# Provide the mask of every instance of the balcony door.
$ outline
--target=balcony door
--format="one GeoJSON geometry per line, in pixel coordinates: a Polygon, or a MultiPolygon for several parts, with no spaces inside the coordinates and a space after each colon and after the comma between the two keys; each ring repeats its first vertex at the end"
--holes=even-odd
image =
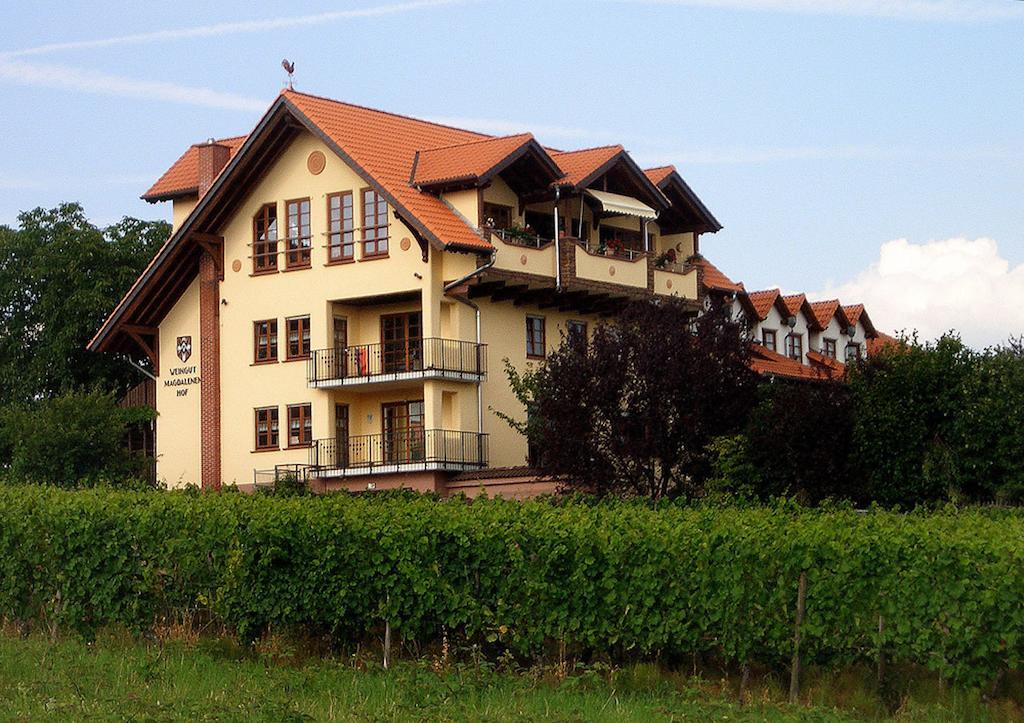
{"type": "Polygon", "coordinates": [[[383,373],[397,373],[421,370],[423,357],[422,318],[421,312],[381,315],[381,361],[383,373]]]}
{"type": "Polygon", "coordinates": [[[338,468],[347,468],[349,465],[349,406],[346,404],[335,404],[335,463],[338,468]]]}
{"type": "Polygon", "coordinates": [[[347,376],[346,372],[347,366],[347,348],[348,344],[347,323],[347,318],[336,316],[333,319],[333,347],[334,377],[339,378],[347,376]]]}
{"type": "Polygon", "coordinates": [[[403,402],[387,403],[382,405],[383,442],[385,462],[393,464],[418,461],[422,461],[425,456],[424,401],[420,400],[403,402]]]}

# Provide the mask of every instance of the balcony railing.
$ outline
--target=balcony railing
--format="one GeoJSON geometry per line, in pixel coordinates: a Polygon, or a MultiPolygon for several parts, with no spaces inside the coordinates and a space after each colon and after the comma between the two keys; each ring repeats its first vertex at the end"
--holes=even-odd
{"type": "Polygon", "coordinates": [[[533,234],[519,229],[488,229],[489,232],[500,239],[506,244],[528,248],[532,248],[539,249],[551,244],[554,240],[545,238],[537,234],[533,234]]]}
{"type": "Polygon", "coordinates": [[[342,476],[354,474],[379,474],[400,471],[434,470],[457,471],[486,467],[488,457],[488,435],[471,432],[437,429],[410,429],[381,434],[364,435],[316,440],[310,450],[310,465],[314,474],[322,476],[342,476]]]}
{"type": "Polygon", "coordinates": [[[476,381],[486,376],[486,345],[458,340],[438,338],[426,338],[369,344],[313,351],[308,362],[308,381],[313,386],[328,387],[375,383],[414,378],[437,378],[476,381]]]}
{"type": "Polygon", "coordinates": [[[580,246],[585,249],[588,253],[632,261],[647,255],[645,251],[624,246],[618,247],[614,247],[609,244],[603,244],[592,241],[579,241],[580,246]]]}

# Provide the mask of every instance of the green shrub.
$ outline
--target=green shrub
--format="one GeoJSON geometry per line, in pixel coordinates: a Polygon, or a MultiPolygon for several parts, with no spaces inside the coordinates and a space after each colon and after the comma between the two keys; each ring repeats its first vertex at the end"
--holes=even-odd
{"type": "Polygon", "coordinates": [[[124,445],[126,425],[152,418],[152,411],[144,408],[120,408],[111,394],[94,391],[69,393],[27,404],[12,405],[0,410],[0,465],[6,462],[12,478],[67,487],[125,479],[133,482],[145,476],[147,461],[140,455],[129,452],[124,445]]]}
{"type": "Polygon", "coordinates": [[[1024,516],[1017,512],[979,511],[903,515],[843,510],[798,511],[793,508],[693,509],[664,503],[655,508],[636,502],[575,503],[433,500],[424,498],[355,496],[292,497],[8,488],[0,489],[0,617],[49,622],[90,634],[103,625],[120,624],[142,632],[162,618],[199,614],[253,639],[268,627],[329,636],[342,643],[363,640],[387,620],[404,639],[427,644],[442,636],[481,644],[486,653],[536,658],[563,641],[574,656],[594,651],[617,660],[712,655],[723,661],[782,665],[790,658],[797,579],[806,570],[809,582],[803,648],[810,661],[826,666],[873,660],[881,644],[889,660],[922,664],[948,678],[979,686],[1003,670],[1020,670],[1024,639],[1024,516]],[[884,638],[878,639],[878,615],[885,618],[884,638]]]}

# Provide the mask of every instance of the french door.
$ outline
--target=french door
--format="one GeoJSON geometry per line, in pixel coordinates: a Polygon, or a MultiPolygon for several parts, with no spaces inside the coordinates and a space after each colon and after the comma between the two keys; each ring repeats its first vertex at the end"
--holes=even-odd
{"type": "Polygon", "coordinates": [[[423,354],[422,325],[422,316],[420,312],[385,315],[381,316],[381,336],[382,372],[387,373],[396,373],[421,370],[423,354]]]}
{"type": "Polygon", "coordinates": [[[336,466],[340,468],[345,468],[349,466],[349,406],[346,404],[335,404],[335,458],[336,466]]]}
{"type": "Polygon", "coordinates": [[[335,378],[341,378],[347,376],[347,345],[348,340],[347,329],[347,318],[335,316],[333,319],[333,354],[335,378]]]}
{"type": "Polygon", "coordinates": [[[383,446],[385,461],[393,464],[423,460],[425,456],[424,400],[388,403],[382,405],[383,446]]]}

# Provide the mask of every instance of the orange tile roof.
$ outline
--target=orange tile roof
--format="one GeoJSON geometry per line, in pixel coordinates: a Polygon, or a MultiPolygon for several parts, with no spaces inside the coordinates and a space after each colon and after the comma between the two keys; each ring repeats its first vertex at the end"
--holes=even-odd
{"type": "Polygon", "coordinates": [[[856,304],[854,305],[845,305],[841,307],[843,311],[852,325],[856,325],[860,320],[861,315],[864,311],[864,304],[856,304]]]}
{"type": "Polygon", "coordinates": [[[782,376],[795,379],[812,380],[820,381],[832,378],[832,374],[820,366],[805,365],[776,352],[772,351],[757,343],[750,343],[752,355],[750,361],[751,368],[760,374],[782,376]]]}
{"type": "Polygon", "coordinates": [[[533,135],[528,133],[502,137],[481,139],[462,143],[417,151],[414,162],[414,168],[410,182],[414,185],[428,185],[449,181],[479,178],[495,167],[514,152],[533,139],[533,135]]]}
{"type": "Polygon", "coordinates": [[[755,310],[760,320],[766,319],[770,310],[780,295],[780,291],[776,289],[751,292],[747,294],[748,299],[755,310]]]}
{"type": "Polygon", "coordinates": [[[413,160],[417,150],[464,143],[490,138],[482,134],[301,93],[287,89],[282,94],[291,106],[314,125],[357,166],[383,187],[413,218],[406,221],[417,220],[441,242],[459,247],[489,250],[493,247],[482,238],[446,204],[438,197],[420,191],[409,184],[413,160]]]}
{"type": "Polygon", "coordinates": [[[665,166],[657,167],[643,170],[644,172],[652,183],[658,185],[670,175],[676,171],[675,165],[667,165],[665,166]]]}
{"type": "Polygon", "coordinates": [[[566,175],[557,181],[557,185],[577,185],[618,154],[624,151],[623,145],[614,145],[564,152],[551,152],[552,157],[566,175]]]}
{"type": "MultiPolygon", "coordinates": [[[[142,196],[143,200],[154,201],[164,200],[178,196],[198,193],[198,168],[199,144],[193,144],[182,155],[142,196]]],[[[237,136],[229,138],[217,139],[214,143],[227,146],[230,150],[230,155],[234,156],[245,140],[247,136],[237,136]]]]}
{"type": "Polygon", "coordinates": [[[800,294],[786,295],[781,297],[787,310],[791,316],[796,316],[801,310],[806,301],[806,294],[800,294]]]}
{"type": "Polygon", "coordinates": [[[845,372],[846,365],[838,360],[815,350],[809,350],[805,355],[812,364],[824,368],[825,372],[834,376],[842,376],[845,372]]]}
{"type": "Polygon", "coordinates": [[[898,347],[903,343],[897,338],[883,332],[877,332],[877,336],[873,338],[868,338],[866,344],[866,349],[869,356],[877,353],[886,348],[895,346],[898,347]]]}
{"type": "Polygon", "coordinates": [[[705,287],[718,291],[735,292],[739,292],[743,291],[743,286],[734,282],[709,261],[703,257],[696,257],[691,261],[692,265],[699,267],[702,273],[702,282],[705,287]]]}
{"type": "Polygon", "coordinates": [[[823,329],[827,327],[833,317],[840,308],[840,302],[836,299],[823,301],[813,302],[810,305],[812,311],[819,326],[823,329]]]}

